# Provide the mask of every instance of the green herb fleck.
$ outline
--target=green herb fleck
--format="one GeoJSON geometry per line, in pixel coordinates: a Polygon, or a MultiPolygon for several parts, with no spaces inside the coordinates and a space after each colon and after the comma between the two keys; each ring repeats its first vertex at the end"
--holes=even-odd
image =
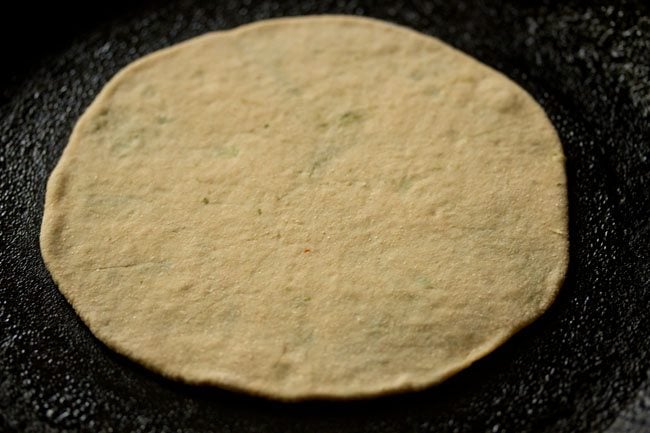
{"type": "Polygon", "coordinates": [[[153,86],[151,85],[146,85],[142,90],[141,94],[144,96],[151,96],[155,94],[156,93],[153,86]]]}
{"type": "Polygon", "coordinates": [[[260,215],[262,214],[262,212],[261,208],[258,208],[257,210],[257,214],[260,215]]]}
{"type": "Polygon", "coordinates": [[[406,192],[412,185],[412,179],[406,176],[405,176],[399,181],[398,186],[398,190],[401,192],[406,192]]]}
{"type": "Polygon", "coordinates": [[[209,199],[206,197],[205,196],[202,200],[203,204],[207,205],[208,203],[209,205],[209,199]]]}
{"type": "Polygon", "coordinates": [[[94,119],[92,126],[92,131],[95,132],[96,132],[104,128],[107,124],[107,123],[106,119],[99,118],[95,120],[94,119]]]}
{"type": "Polygon", "coordinates": [[[264,124],[264,128],[266,129],[269,128],[270,124],[269,126],[269,123],[265,123],[267,124],[264,124]]]}
{"type": "Polygon", "coordinates": [[[332,155],[325,153],[317,158],[313,163],[309,171],[308,176],[308,177],[312,177],[317,170],[325,163],[329,161],[332,157],[332,155]]]}
{"type": "Polygon", "coordinates": [[[362,119],[362,115],[358,112],[354,111],[347,111],[341,115],[340,119],[340,123],[343,125],[347,125],[356,122],[360,121],[362,119]]]}
{"type": "Polygon", "coordinates": [[[233,145],[229,146],[219,147],[215,149],[215,153],[217,157],[228,158],[232,158],[236,157],[239,153],[239,150],[237,146],[233,145]]]}
{"type": "Polygon", "coordinates": [[[108,124],[108,120],[107,118],[109,113],[109,109],[107,108],[103,108],[99,111],[98,115],[100,115],[95,119],[94,120],[92,127],[93,133],[102,129],[108,124]]]}
{"type": "Polygon", "coordinates": [[[164,124],[168,123],[171,119],[168,117],[164,115],[158,115],[156,118],[157,123],[160,124],[164,124]]]}
{"type": "Polygon", "coordinates": [[[428,289],[432,289],[433,287],[432,283],[429,277],[421,274],[416,277],[416,281],[421,288],[428,289]]]}

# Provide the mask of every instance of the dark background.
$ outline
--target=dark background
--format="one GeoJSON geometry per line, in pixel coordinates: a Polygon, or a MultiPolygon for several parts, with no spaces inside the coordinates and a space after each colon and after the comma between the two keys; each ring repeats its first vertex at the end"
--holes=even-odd
{"type": "Polygon", "coordinates": [[[207,432],[586,432],[650,432],[650,128],[650,12],[646,1],[602,2],[414,1],[391,2],[157,1],[94,3],[68,2],[43,4],[23,2],[0,6],[0,86],[0,432],[116,431],[207,432]],[[370,15],[412,27],[445,40],[513,78],[542,104],[560,134],[567,158],[570,211],[571,268],[558,300],[544,317],[485,359],[441,385],[419,393],[358,402],[282,404],[209,388],[192,387],[164,380],[106,349],[82,324],[53,284],[39,256],[38,237],[45,184],[75,121],[103,85],[119,69],[144,54],[195,35],[269,17],[325,12],[370,15]]]}

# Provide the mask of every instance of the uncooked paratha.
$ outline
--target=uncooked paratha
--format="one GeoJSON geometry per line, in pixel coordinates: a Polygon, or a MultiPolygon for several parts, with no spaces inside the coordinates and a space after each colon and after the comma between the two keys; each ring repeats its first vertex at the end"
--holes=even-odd
{"type": "Polygon", "coordinates": [[[567,205],[562,148],[555,131],[541,108],[528,94],[506,77],[435,39],[395,25],[369,19],[329,16],[272,20],[205,35],[144,57],[120,71],[106,86],[79,121],[48,184],[41,238],[43,258],[61,291],[96,336],[113,349],[166,376],[192,383],[212,384],[282,399],[359,397],[420,388],[437,383],[490,352],[548,308],[562,282],[567,264],[567,205]]]}

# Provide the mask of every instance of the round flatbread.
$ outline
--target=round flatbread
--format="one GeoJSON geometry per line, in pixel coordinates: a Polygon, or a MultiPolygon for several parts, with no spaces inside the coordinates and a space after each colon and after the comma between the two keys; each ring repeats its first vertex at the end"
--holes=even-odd
{"type": "Polygon", "coordinates": [[[205,35],[144,57],[115,75],[80,119],[48,184],[41,236],[42,255],[57,285],[93,333],[109,347],[166,376],[191,383],[212,384],[279,399],[349,398],[422,388],[445,379],[496,348],[547,308],[561,286],[567,264],[567,209],[563,152],[558,137],[542,109],[528,94],[506,77],[435,39],[398,26],[363,18],[324,16],[272,20],[205,35]]]}

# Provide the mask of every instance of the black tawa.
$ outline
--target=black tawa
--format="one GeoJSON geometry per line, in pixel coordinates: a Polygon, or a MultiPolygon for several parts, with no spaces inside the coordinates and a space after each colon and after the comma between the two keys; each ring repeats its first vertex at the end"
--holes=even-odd
{"type": "Polygon", "coordinates": [[[650,75],[650,13],[647,1],[578,2],[452,1],[398,1],[390,4],[356,1],[253,2],[245,1],[111,2],[98,6],[53,2],[40,8],[22,1],[14,14],[4,11],[2,31],[3,57],[0,86],[0,383],[0,432],[459,432],[650,432],[650,75]],[[409,26],[442,39],[508,75],[534,96],[544,108],[561,136],[567,160],[570,225],[570,264],[567,279],[555,304],[544,316],[491,355],[446,382],[422,392],[351,402],[280,403],[208,387],[189,386],[161,378],[114,353],[94,338],[56,288],[41,259],[38,239],[47,177],[58,159],[76,120],[105,83],[117,71],[139,56],[210,30],[224,29],[264,18],[320,13],[338,13],[367,15],[409,26]]]}

